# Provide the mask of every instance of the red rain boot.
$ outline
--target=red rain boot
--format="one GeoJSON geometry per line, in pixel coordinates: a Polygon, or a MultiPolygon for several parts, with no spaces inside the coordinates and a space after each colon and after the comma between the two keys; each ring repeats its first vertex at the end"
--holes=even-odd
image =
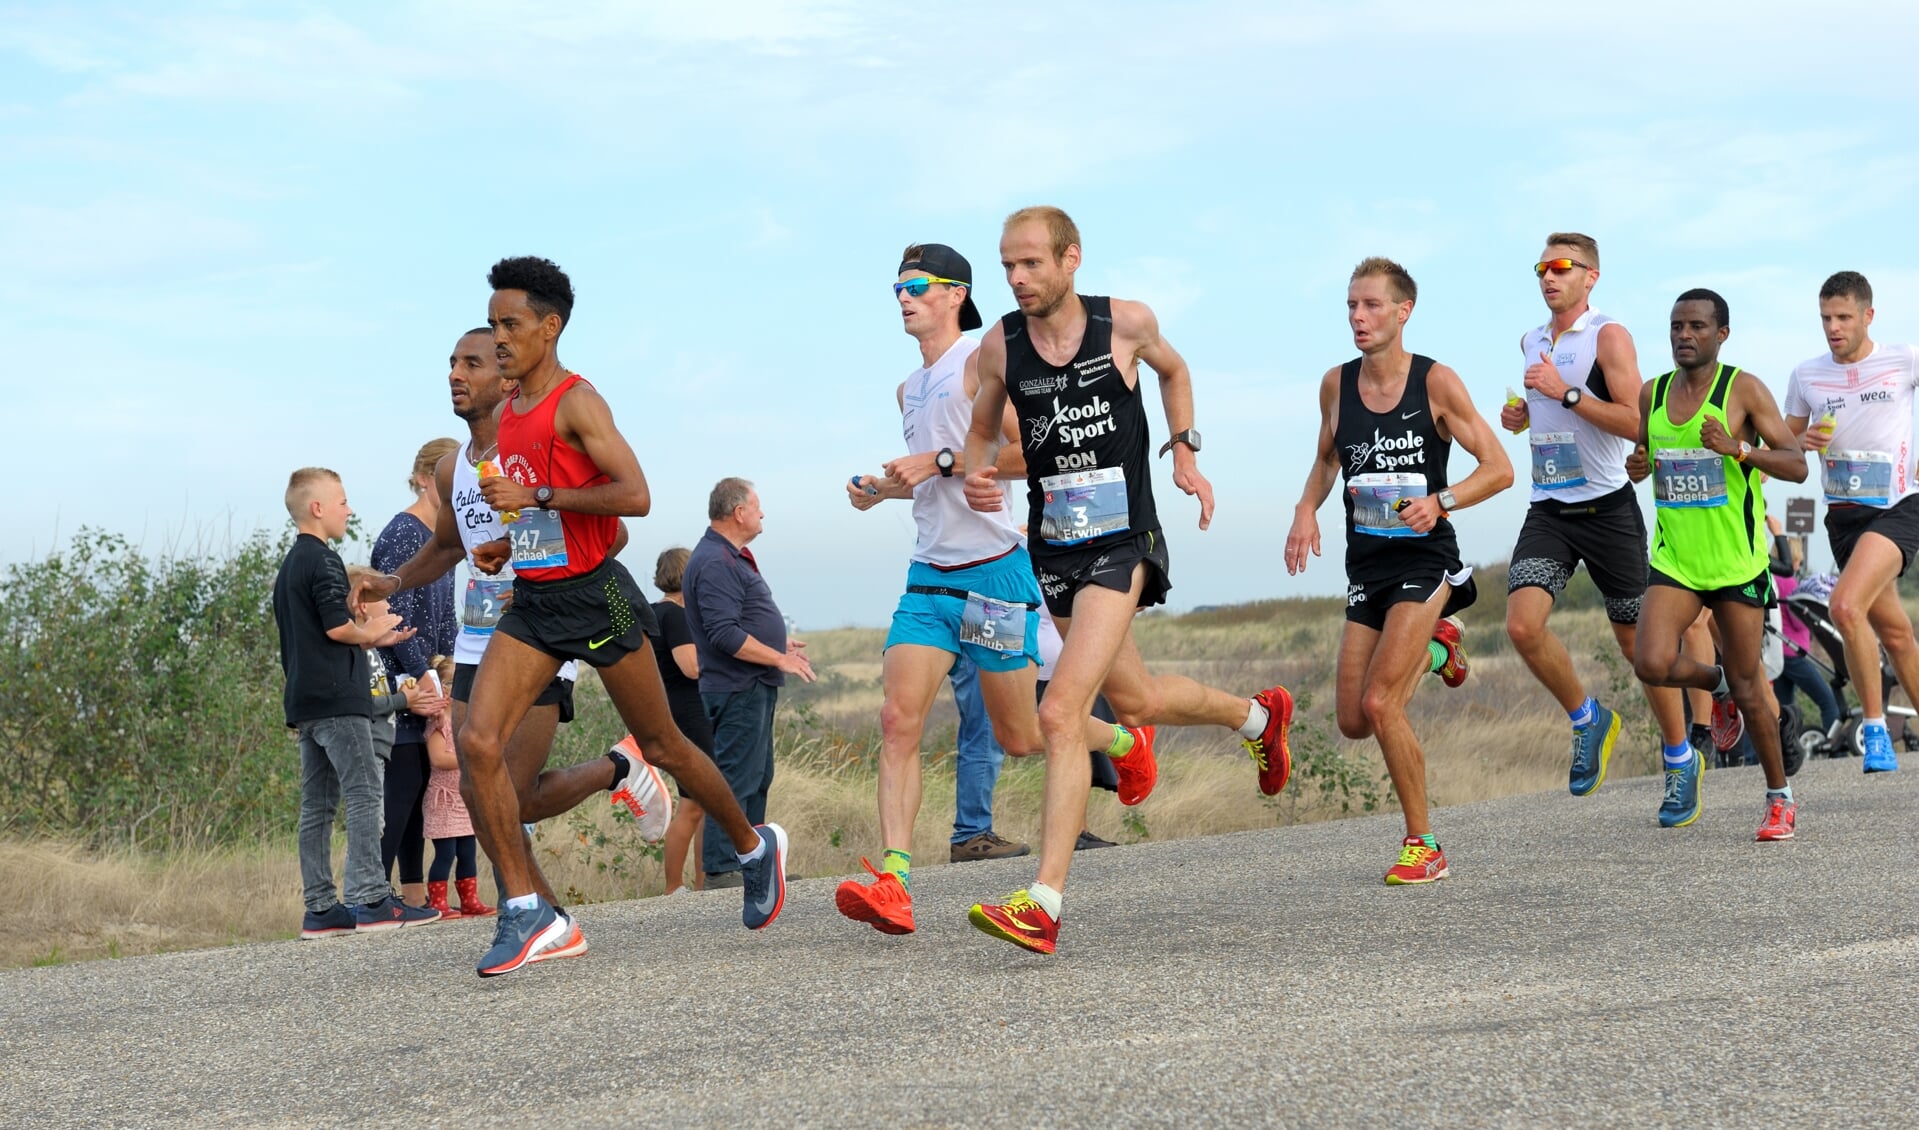
{"type": "Polygon", "coordinates": [[[459,878],[455,883],[460,903],[458,914],[463,917],[481,917],[495,915],[496,907],[488,906],[482,902],[478,893],[477,877],[459,878]]]}
{"type": "Polygon", "coordinates": [[[427,905],[440,913],[442,921],[462,917],[461,911],[451,909],[448,904],[448,884],[444,881],[431,881],[427,885],[428,896],[427,905]]]}

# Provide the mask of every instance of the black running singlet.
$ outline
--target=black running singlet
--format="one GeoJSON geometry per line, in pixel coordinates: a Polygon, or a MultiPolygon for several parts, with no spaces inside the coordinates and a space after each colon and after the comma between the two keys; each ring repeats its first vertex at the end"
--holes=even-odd
{"type": "Polygon", "coordinates": [[[1019,418],[1029,484],[1029,543],[1034,554],[1096,547],[1132,534],[1159,530],[1151,489],[1148,426],[1140,389],[1128,387],[1112,356],[1112,321],[1110,297],[1080,296],[1088,317],[1081,345],[1069,364],[1057,367],[1041,358],[1028,335],[1025,315],[1015,310],[1001,319],[1007,353],[1005,387],[1019,418]]]}
{"type": "Polygon", "coordinates": [[[1345,484],[1346,558],[1349,573],[1397,556],[1435,551],[1456,559],[1456,537],[1450,521],[1443,518],[1423,536],[1401,522],[1396,504],[1401,500],[1435,495],[1446,487],[1450,442],[1441,439],[1431,409],[1426,379],[1434,363],[1430,358],[1414,354],[1400,401],[1388,411],[1375,413],[1363,403],[1358,387],[1361,359],[1351,360],[1341,368],[1339,414],[1334,440],[1345,484]]]}

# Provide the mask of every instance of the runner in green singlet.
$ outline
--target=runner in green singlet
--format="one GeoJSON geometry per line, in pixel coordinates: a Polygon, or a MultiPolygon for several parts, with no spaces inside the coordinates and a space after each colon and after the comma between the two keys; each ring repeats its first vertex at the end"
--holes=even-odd
{"type": "MultiPolygon", "coordinates": [[[[1694,288],[1680,295],[1673,308],[1669,330],[1675,370],[1647,383],[1641,391],[1642,438],[1625,465],[1634,482],[1653,476],[1656,517],[1649,586],[1639,618],[1635,654],[1636,675],[1648,685],[1707,689],[1722,703],[1729,697],[1744,715],[1767,778],[1765,815],[1756,839],[1781,840],[1793,837],[1797,809],[1784,770],[1777,718],[1778,708],[1763,671],[1761,655],[1767,606],[1772,602],[1764,498],[1756,476],[1761,472],[1792,482],[1804,482],[1809,472],[1804,451],[1782,418],[1771,393],[1757,377],[1719,361],[1720,347],[1730,334],[1727,302],[1714,291],[1694,288]],[[1721,666],[1705,666],[1681,654],[1680,639],[1703,607],[1711,609],[1721,637],[1721,666]]],[[[1687,745],[1666,749],[1666,790],[1658,820],[1667,828],[1690,824],[1699,815],[1699,756],[1687,745]]]]}

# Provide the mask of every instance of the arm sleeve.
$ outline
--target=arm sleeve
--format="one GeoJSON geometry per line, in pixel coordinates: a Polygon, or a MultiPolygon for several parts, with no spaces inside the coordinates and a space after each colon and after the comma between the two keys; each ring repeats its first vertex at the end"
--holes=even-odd
{"type": "MultiPolygon", "coordinates": [[[[391,647],[379,649],[389,673],[403,672],[418,678],[424,675],[433,653],[433,643],[427,622],[430,618],[432,585],[424,585],[394,595],[389,601],[390,610],[402,616],[403,624],[420,629],[414,636],[391,647]]],[[[390,522],[376,541],[370,556],[371,567],[382,573],[394,573],[417,553],[430,533],[421,522],[403,513],[390,522]]]]}
{"type": "Polygon", "coordinates": [[[740,613],[745,593],[738,574],[738,568],[730,559],[720,558],[703,563],[695,595],[703,633],[710,649],[726,656],[735,656],[745,644],[748,634],[740,625],[740,613]]]}
{"type": "Polygon", "coordinates": [[[329,550],[317,561],[308,578],[310,593],[323,630],[330,631],[352,621],[347,606],[348,584],[343,563],[337,554],[329,550]]]}

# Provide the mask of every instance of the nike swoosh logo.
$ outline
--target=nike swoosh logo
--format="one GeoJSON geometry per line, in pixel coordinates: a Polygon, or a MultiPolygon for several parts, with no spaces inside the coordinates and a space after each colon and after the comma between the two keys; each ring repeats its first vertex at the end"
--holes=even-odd
{"type": "Polygon", "coordinates": [[[1400,418],[1403,420],[1407,420],[1421,414],[1421,410],[1415,410],[1414,412],[1402,413],[1400,418]]]}
{"type": "Polygon", "coordinates": [[[614,639],[614,634],[597,641],[590,641],[587,646],[591,650],[595,650],[614,639]]]}
{"type": "Polygon", "coordinates": [[[1113,370],[1107,369],[1089,379],[1083,376],[1078,379],[1077,383],[1077,387],[1084,388],[1103,379],[1107,375],[1113,370]]]}
{"type": "Polygon", "coordinates": [[[1409,582],[1402,584],[1402,589],[1416,589],[1422,586],[1416,582],[1409,582]]]}

